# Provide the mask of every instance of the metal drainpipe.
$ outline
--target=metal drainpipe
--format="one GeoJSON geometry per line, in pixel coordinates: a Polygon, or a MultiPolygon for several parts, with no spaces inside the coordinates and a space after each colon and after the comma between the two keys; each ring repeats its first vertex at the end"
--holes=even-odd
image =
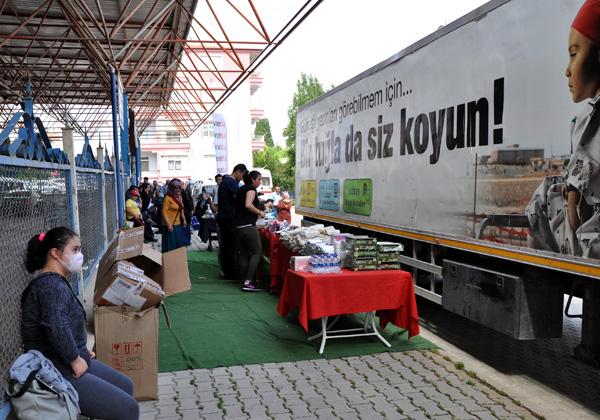
{"type": "Polygon", "coordinates": [[[123,164],[123,169],[125,176],[126,182],[129,184],[125,186],[127,189],[132,182],[131,173],[130,155],[129,142],[129,135],[128,120],[129,118],[127,110],[128,108],[128,99],[126,93],[123,93],[123,106],[125,113],[121,109],[122,115],[123,126],[121,132],[121,153],[123,164]]]}
{"type": "Polygon", "coordinates": [[[139,138],[137,133],[135,133],[136,141],[136,184],[139,185],[142,179],[141,162],[141,156],[140,143],[139,138]]]}
{"type": "Polygon", "coordinates": [[[124,221],[123,222],[124,208],[124,194],[121,179],[121,169],[119,161],[119,140],[120,142],[117,111],[117,87],[115,69],[109,65],[111,78],[111,100],[112,106],[113,128],[114,154],[116,158],[115,173],[117,181],[117,207],[119,227],[123,227],[124,221]]]}
{"type": "Polygon", "coordinates": [[[101,200],[103,236],[103,248],[105,249],[107,246],[108,237],[107,234],[107,223],[106,216],[107,218],[106,199],[106,188],[104,164],[104,150],[99,143],[97,150],[97,160],[100,164],[101,168],[101,200]]]}

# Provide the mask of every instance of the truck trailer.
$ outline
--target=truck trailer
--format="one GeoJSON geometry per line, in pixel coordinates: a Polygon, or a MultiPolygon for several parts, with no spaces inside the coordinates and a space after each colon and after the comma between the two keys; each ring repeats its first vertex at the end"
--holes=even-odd
{"type": "MultiPolygon", "coordinates": [[[[449,310],[519,340],[561,337],[563,315],[583,318],[581,342],[574,350],[576,357],[597,366],[600,362],[600,264],[594,248],[600,235],[576,227],[565,233],[560,230],[566,216],[567,189],[569,172],[575,165],[579,173],[591,170],[577,158],[581,145],[572,142],[574,117],[591,112],[591,99],[574,103],[565,73],[569,56],[569,31],[583,0],[492,0],[298,109],[296,125],[296,206],[306,223],[327,223],[346,231],[363,233],[404,243],[403,267],[411,271],[417,294],[449,310]],[[574,295],[583,298],[583,313],[571,314],[570,303],[574,295]],[[551,226],[554,236],[539,226],[551,226]],[[556,237],[572,239],[564,243],[556,237]]],[[[600,209],[591,199],[586,217],[589,222],[600,209]]]]}

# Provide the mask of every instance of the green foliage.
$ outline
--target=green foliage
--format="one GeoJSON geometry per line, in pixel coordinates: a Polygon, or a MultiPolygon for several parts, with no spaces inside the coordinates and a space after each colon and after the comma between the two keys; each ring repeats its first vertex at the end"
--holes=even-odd
{"type": "Polygon", "coordinates": [[[263,167],[270,170],[273,178],[273,186],[280,186],[284,190],[288,190],[293,187],[293,178],[289,176],[288,170],[287,149],[277,146],[268,146],[262,151],[254,152],[253,157],[253,167],[263,167]]]}
{"type": "Polygon", "coordinates": [[[296,135],[296,117],[298,109],[302,106],[323,94],[325,92],[323,87],[316,77],[302,73],[300,78],[297,82],[297,89],[293,96],[292,103],[288,109],[288,113],[289,121],[287,126],[284,130],[283,135],[286,139],[288,162],[286,166],[286,173],[291,179],[291,189],[293,189],[295,177],[295,157],[296,135]]]}
{"type": "Polygon", "coordinates": [[[254,135],[259,136],[264,136],[264,140],[267,147],[273,147],[274,144],[271,132],[269,120],[266,118],[264,118],[259,120],[256,124],[255,128],[254,135]]]}

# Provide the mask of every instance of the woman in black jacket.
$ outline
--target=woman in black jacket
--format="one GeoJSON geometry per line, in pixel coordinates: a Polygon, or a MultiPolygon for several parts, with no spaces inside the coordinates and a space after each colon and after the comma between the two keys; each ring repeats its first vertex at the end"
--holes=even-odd
{"type": "Polygon", "coordinates": [[[25,265],[28,272],[37,274],[22,294],[22,319],[21,328],[24,347],[25,351],[38,350],[55,365],[65,379],[69,381],[79,394],[79,406],[83,415],[95,418],[110,419],[139,419],[139,407],[133,396],[133,383],[129,378],[107,365],[95,359],[95,354],[86,348],[87,336],[85,329],[85,315],[82,305],[68,283],[67,276],[80,271],[84,260],[78,235],[66,227],[53,228],[45,234],[35,235],[28,243],[25,265]]]}

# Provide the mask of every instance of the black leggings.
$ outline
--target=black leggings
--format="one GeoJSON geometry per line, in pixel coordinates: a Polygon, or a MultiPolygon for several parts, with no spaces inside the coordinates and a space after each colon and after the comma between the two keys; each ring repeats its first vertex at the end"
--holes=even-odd
{"type": "Polygon", "coordinates": [[[237,241],[240,252],[240,270],[244,280],[249,280],[253,281],[255,276],[256,271],[262,257],[262,243],[256,226],[246,226],[248,227],[232,228],[237,241]]]}

